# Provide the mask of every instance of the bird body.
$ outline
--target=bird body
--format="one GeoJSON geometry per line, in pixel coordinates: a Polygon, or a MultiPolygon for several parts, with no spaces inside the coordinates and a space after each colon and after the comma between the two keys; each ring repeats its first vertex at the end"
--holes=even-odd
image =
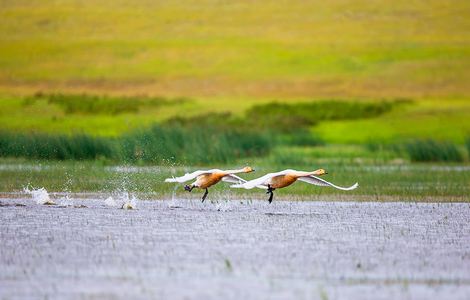
{"type": "Polygon", "coordinates": [[[281,188],[286,187],[294,183],[297,179],[298,178],[291,174],[286,174],[284,175],[279,175],[271,178],[269,185],[273,188],[281,188]]]}
{"type": "MultiPolygon", "coordinates": [[[[224,176],[231,175],[231,174],[222,171],[218,171],[218,172],[203,174],[198,176],[196,182],[193,184],[202,189],[204,189],[216,184],[222,180],[224,176]]],[[[242,181],[241,179],[240,177],[240,181],[242,181]]]]}

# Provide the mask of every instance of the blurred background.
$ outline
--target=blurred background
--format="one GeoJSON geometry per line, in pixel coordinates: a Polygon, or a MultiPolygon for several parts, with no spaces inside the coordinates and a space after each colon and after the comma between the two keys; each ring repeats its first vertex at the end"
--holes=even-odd
{"type": "MultiPolygon", "coordinates": [[[[262,172],[288,167],[303,169],[329,168],[333,179],[345,183],[353,174],[366,183],[357,195],[407,195],[463,198],[469,193],[470,110],[470,2],[466,1],[223,1],[106,1],[2,0],[0,4],[0,174],[2,191],[18,190],[27,183],[55,190],[112,190],[113,166],[158,166],[160,173],[144,168],[128,185],[138,191],[165,192],[167,188],[155,184],[161,174],[184,171],[193,166],[259,165],[262,172]],[[38,164],[47,167],[35,169],[38,164]]],[[[312,192],[299,186],[298,194],[312,192]]]]}

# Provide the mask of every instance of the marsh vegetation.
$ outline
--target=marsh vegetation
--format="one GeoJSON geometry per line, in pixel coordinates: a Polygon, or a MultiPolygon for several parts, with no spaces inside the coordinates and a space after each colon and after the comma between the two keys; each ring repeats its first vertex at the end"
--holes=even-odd
{"type": "MultiPolygon", "coordinates": [[[[159,122],[147,125],[143,124],[114,136],[109,136],[83,132],[79,133],[32,131],[0,131],[0,155],[6,157],[20,157],[38,159],[103,159],[115,162],[162,164],[170,162],[184,164],[232,163],[241,158],[265,157],[277,147],[294,146],[317,146],[326,144],[321,135],[315,131],[317,125],[330,121],[346,121],[376,119],[393,111],[399,111],[414,105],[412,101],[400,99],[391,101],[347,101],[329,100],[293,103],[272,102],[253,106],[240,114],[228,112],[213,112],[186,116],[176,115],[159,122]]],[[[89,115],[101,116],[127,114],[137,114],[140,109],[187,105],[191,100],[187,99],[171,100],[160,98],[142,98],[96,97],[87,95],[39,94],[31,98],[25,98],[23,106],[30,107],[43,100],[48,105],[58,105],[64,114],[84,116],[89,115]]],[[[461,162],[467,159],[466,148],[457,145],[451,141],[431,140],[406,141],[406,139],[396,139],[370,142],[364,144],[370,149],[386,148],[413,161],[452,161],[461,162]]]]}

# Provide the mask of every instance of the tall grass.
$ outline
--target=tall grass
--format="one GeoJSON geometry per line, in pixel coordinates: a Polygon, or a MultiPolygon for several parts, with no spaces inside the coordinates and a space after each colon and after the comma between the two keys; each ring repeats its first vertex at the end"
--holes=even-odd
{"type": "Polygon", "coordinates": [[[41,159],[56,159],[60,160],[73,159],[77,160],[84,159],[94,159],[102,157],[107,158],[112,158],[115,154],[113,141],[109,139],[99,138],[81,134],[72,136],[32,133],[34,134],[17,134],[4,132],[0,132],[0,156],[23,157],[41,159]]]}
{"type": "Polygon", "coordinates": [[[465,143],[467,151],[469,157],[470,159],[470,137],[469,135],[466,139],[465,143]]]}
{"type": "Polygon", "coordinates": [[[235,130],[222,130],[204,126],[199,127],[195,126],[190,129],[178,126],[161,126],[155,125],[150,128],[133,132],[124,136],[121,140],[124,159],[132,162],[141,161],[156,163],[161,162],[178,162],[202,164],[216,162],[227,163],[242,157],[260,156],[269,152],[272,145],[272,141],[267,134],[248,132],[243,132],[235,130]]]}
{"type": "Polygon", "coordinates": [[[319,136],[312,133],[306,129],[298,128],[297,131],[289,132],[291,133],[278,136],[278,143],[283,145],[296,146],[317,146],[324,145],[324,142],[319,136]]]}
{"type": "Polygon", "coordinates": [[[242,157],[260,156],[269,153],[274,142],[267,133],[244,132],[236,130],[222,130],[209,127],[194,127],[190,129],[177,126],[161,126],[155,125],[149,128],[137,130],[115,139],[93,137],[86,135],[75,135],[69,136],[31,133],[27,134],[0,133],[0,156],[11,157],[23,157],[39,159],[56,159],[60,160],[75,159],[90,159],[103,158],[116,161],[141,162],[163,164],[171,162],[199,164],[218,163],[228,163],[242,157]]]}
{"type": "Polygon", "coordinates": [[[404,149],[409,156],[412,161],[419,162],[439,161],[446,162],[461,162],[465,159],[462,154],[459,150],[455,144],[448,142],[437,141],[429,139],[425,140],[417,140],[409,142],[404,145],[404,149]]]}

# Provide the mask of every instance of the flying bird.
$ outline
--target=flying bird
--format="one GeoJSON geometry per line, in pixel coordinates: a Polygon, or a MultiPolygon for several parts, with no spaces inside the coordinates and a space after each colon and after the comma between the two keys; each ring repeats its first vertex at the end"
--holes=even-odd
{"type": "Polygon", "coordinates": [[[270,204],[273,199],[273,190],[286,187],[298,180],[311,184],[319,186],[328,186],[343,190],[352,190],[358,187],[358,182],[349,187],[341,187],[327,181],[318,177],[317,177],[328,173],[323,169],[319,169],[311,172],[299,171],[289,169],[274,173],[270,173],[256,179],[242,183],[237,184],[230,186],[236,188],[242,188],[249,189],[256,188],[267,189],[267,194],[270,195],[268,200],[270,204]]]}
{"type": "Polygon", "coordinates": [[[254,171],[254,169],[248,166],[241,169],[235,170],[222,170],[218,169],[206,170],[199,170],[192,173],[188,173],[183,176],[179,177],[169,178],[165,179],[165,182],[175,182],[182,183],[196,178],[196,181],[191,184],[184,187],[185,191],[191,192],[194,188],[205,189],[205,192],[202,198],[203,203],[208,194],[208,188],[216,184],[221,181],[238,184],[245,183],[245,180],[233,174],[244,173],[249,173],[254,171]]]}

